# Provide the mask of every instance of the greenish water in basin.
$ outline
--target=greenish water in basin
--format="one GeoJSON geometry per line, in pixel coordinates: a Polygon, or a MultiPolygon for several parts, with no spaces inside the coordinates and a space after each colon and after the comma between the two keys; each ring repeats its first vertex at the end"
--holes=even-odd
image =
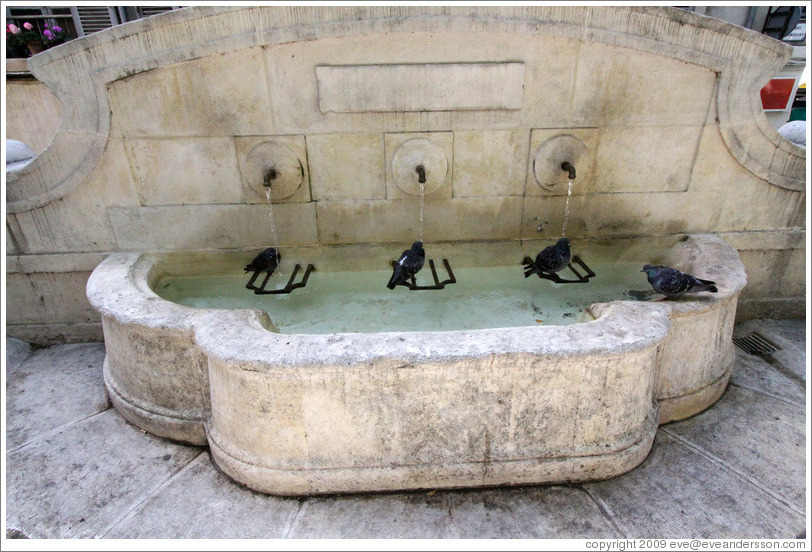
{"type": "MultiPolygon", "coordinates": [[[[410,290],[400,285],[390,291],[386,286],[392,271],[329,272],[313,271],[306,287],[282,295],[257,295],[245,287],[250,275],[239,272],[210,276],[166,277],[156,283],[155,292],[164,299],[183,305],[200,308],[238,309],[245,308],[265,310],[282,334],[369,333],[395,331],[442,331],[548,325],[567,325],[576,323],[582,310],[595,302],[652,298],[651,290],[639,263],[588,263],[596,275],[587,283],[559,284],[533,276],[525,279],[522,266],[463,268],[453,269],[457,282],[439,290],[410,290]]],[[[273,274],[266,289],[282,288],[290,276],[290,271],[273,274]]],[[[433,285],[428,263],[417,276],[418,285],[433,285]]],[[[447,277],[442,263],[435,261],[440,282],[447,277]]],[[[560,275],[568,280],[575,277],[566,268],[560,275]]],[[[264,274],[257,279],[257,286],[263,281],[264,274]]]]}

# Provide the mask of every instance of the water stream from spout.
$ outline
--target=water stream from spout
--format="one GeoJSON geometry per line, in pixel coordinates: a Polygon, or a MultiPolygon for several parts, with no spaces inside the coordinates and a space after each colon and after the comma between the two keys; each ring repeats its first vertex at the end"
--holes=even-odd
{"type": "MultiPolygon", "coordinates": [[[[278,255],[280,251],[278,237],[275,224],[272,202],[271,197],[271,190],[270,186],[265,188],[265,193],[267,200],[269,211],[269,216],[271,233],[271,237],[278,255]]],[[[281,265],[277,268],[276,273],[282,274],[282,270],[281,265]]]]}
{"type": "Polygon", "coordinates": [[[562,237],[566,237],[566,233],[568,221],[570,210],[570,199],[572,192],[573,184],[573,180],[570,179],[568,182],[568,190],[567,194],[565,207],[563,224],[562,231],[562,237]]]}
{"type": "Polygon", "coordinates": [[[425,193],[425,183],[419,183],[420,189],[420,200],[419,223],[419,240],[423,243],[424,225],[424,215],[425,193]]]}

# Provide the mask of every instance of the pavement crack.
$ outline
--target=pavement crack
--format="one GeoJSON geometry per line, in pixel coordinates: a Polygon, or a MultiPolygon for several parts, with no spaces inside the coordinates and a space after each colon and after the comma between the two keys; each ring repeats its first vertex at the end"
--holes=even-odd
{"type": "Polygon", "coordinates": [[[7,454],[15,453],[21,450],[41,441],[46,440],[55,436],[69,428],[98,416],[107,412],[110,408],[108,400],[107,407],[104,409],[84,417],[67,423],[56,428],[40,434],[32,438],[25,442],[7,450],[7,454]]]}
{"type": "Polygon", "coordinates": [[[140,499],[136,501],[119,516],[97,534],[94,538],[107,538],[108,533],[125,520],[133,517],[144,508],[145,505],[157,494],[165,488],[172,482],[182,473],[189,469],[201,455],[206,454],[204,449],[198,455],[194,456],[191,460],[169,475],[166,479],[149,489],[140,499]]]}
{"type": "Polygon", "coordinates": [[[741,384],[741,383],[730,382],[728,386],[733,386],[753,392],[760,395],[765,396],[778,401],[794,407],[805,408],[804,404],[800,402],[794,401],[788,398],[779,396],[761,389],[741,384]]]}
{"type": "Polygon", "coordinates": [[[726,470],[734,474],[763,492],[767,494],[792,512],[803,517],[806,515],[804,511],[798,508],[788,500],[778,494],[765,486],[761,482],[746,474],[700,446],[671,431],[661,426],[659,429],[682,445],[696,452],[721,468],[726,470]]]}
{"type": "Polygon", "coordinates": [[[289,516],[284,530],[281,538],[290,538],[289,536],[291,532],[297,523],[299,518],[307,508],[310,501],[307,499],[300,499],[298,506],[289,516]]]}
{"type": "Polygon", "coordinates": [[[760,355],[762,359],[773,367],[778,372],[792,381],[802,390],[806,390],[806,379],[784,365],[781,361],[777,359],[771,354],[760,355]]]}
{"type": "Polygon", "coordinates": [[[585,485],[574,485],[571,487],[582,490],[595,504],[601,513],[620,536],[617,538],[628,538],[628,532],[626,531],[620,526],[614,513],[607,503],[600,497],[596,495],[585,485]]]}

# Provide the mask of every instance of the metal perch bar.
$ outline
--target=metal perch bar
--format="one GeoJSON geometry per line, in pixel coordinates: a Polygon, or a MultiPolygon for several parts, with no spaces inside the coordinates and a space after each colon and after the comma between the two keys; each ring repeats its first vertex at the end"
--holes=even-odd
{"type": "Polygon", "coordinates": [[[298,288],[305,287],[310,275],[315,269],[314,264],[308,264],[305,273],[300,282],[294,283],[296,277],[301,269],[301,265],[297,263],[287,283],[284,288],[271,290],[266,290],[265,287],[270,279],[272,272],[268,272],[260,286],[255,286],[254,284],[262,270],[254,271],[245,288],[253,290],[255,294],[286,294],[298,288]]]}
{"type": "MultiPolygon", "coordinates": [[[[400,282],[395,285],[402,285],[413,291],[416,290],[430,290],[443,289],[448,284],[452,284],[456,283],[456,279],[447,259],[443,259],[443,263],[448,274],[448,278],[440,282],[438,277],[433,259],[429,259],[429,265],[434,283],[434,285],[422,286],[418,286],[414,276],[410,277],[411,282],[400,282]]],[[[393,265],[396,261],[392,261],[393,265]]]]}
{"type": "MultiPolygon", "coordinates": [[[[567,266],[577,279],[564,279],[557,275],[559,274],[545,272],[537,274],[539,278],[551,280],[556,283],[586,283],[596,274],[577,256],[573,256],[571,262],[567,266]],[[579,265],[586,274],[582,275],[573,265],[573,263],[579,265]]],[[[522,262],[525,268],[530,268],[534,264],[530,257],[525,257],[522,262]]]]}

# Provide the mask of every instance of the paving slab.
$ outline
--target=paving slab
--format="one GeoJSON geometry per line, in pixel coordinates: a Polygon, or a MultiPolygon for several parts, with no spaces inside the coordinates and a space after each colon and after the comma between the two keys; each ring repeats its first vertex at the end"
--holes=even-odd
{"type": "Polygon", "coordinates": [[[105,354],[104,345],[99,343],[89,344],[71,344],[40,349],[20,362],[8,366],[6,384],[7,393],[6,410],[6,425],[7,449],[12,451],[27,442],[40,436],[57,430],[61,427],[84,419],[108,409],[109,403],[102,376],[102,366],[105,354]]]}
{"type": "Polygon", "coordinates": [[[760,321],[763,325],[771,326],[781,333],[783,337],[791,341],[801,349],[805,349],[807,333],[807,324],[805,318],[796,318],[794,319],[764,320],[760,321]]]}
{"type": "Polygon", "coordinates": [[[661,430],[697,446],[758,485],[784,500],[789,504],[798,505],[798,511],[803,513],[806,490],[806,456],[805,407],[790,404],[751,390],[734,386],[729,386],[722,400],[701,415],[682,422],[663,426],[661,430]]]}
{"type": "Polygon", "coordinates": [[[446,493],[451,523],[457,538],[477,538],[481,539],[502,538],[618,538],[623,536],[602,511],[597,503],[579,486],[539,486],[511,489],[495,489],[446,493]]]}
{"type": "Polygon", "coordinates": [[[621,536],[590,496],[579,488],[562,486],[518,487],[517,488],[358,495],[307,499],[288,536],[292,538],[430,538],[434,539],[553,538],[616,538],[621,536]]]}
{"type": "Polygon", "coordinates": [[[7,527],[21,530],[31,538],[89,538],[104,534],[111,525],[202,452],[201,448],[181,445],[149,435],[124,420],[113,409],[101,413],[71,425],[55,435],[37,440],[6,455],[7,482],[6,491],[7,527]]]}
{"type": "Polygon", "coordinates": [[[202,453],[162,487],[107,532],[103,537],[144,539],[155,538],[211,539],[230,538],[278,538],[285,537],[292,522],[302,505],[301,499],[270,496],[255,492],[235,483],[215,467],[208,453],[202,453]]]}
{"type": "Polygon", "coordinates": [[[660,430],[657,434],[652,452],[642,464],[627,474],[607,481],[584,484],[584,488],[599,500],[627,538],[796,538],[805,526],[805,517],[734,472],[660,430]]]}
{"type": "Polygon", "coordinates": [[[734,368],[730,380],[731,384],[763,393],[794,404],[800,407],[804,406],[806,394],[805,384],[797,378],[789,376],[783,371],[779,371],[771,364],[759,356],[748,354],[737,350],[734,368]]]}
{"type": "Polygon", "coordinates": [[[6,342],[6,362],[7,370],[15,368],[32,353],[32,348],[30,344],[24,341],[15,338],[7,337],[6,342]]]}
{"type": "Polygon", "coordinates": [[[394,493],[374,495],[350,495],[334,497],[311,498],[306,501],[288,536],[292,538],[329,538],[333,539],[384,538],[396,538],[403,539],[422,538],[433,539],[452,538],[456,536],[450,525],[450,517],[444,496],[429,496],[425,493],[394,493]]]}

